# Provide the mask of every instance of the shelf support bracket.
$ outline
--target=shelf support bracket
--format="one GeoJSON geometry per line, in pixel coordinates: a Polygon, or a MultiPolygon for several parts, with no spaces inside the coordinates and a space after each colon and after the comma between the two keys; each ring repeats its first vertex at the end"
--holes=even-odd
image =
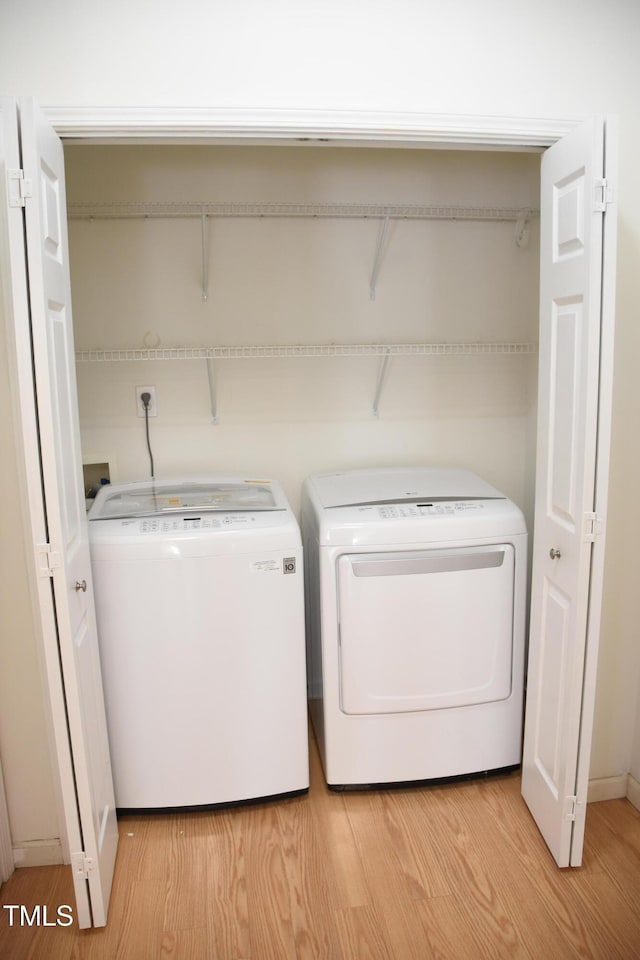
{"type": "Polygon", "coordinates": [[[208,299],[208,286],[209,282],[208,273],[208,245],[207,216],[204,210],[201,215],[201,236],[202,258],[202,299],[205,303],[208,299]]]}
{"type": "Polygon", "coordinates": [[[380,268],[382,256],[390,219],[389,215],[387,214],[381,225],[374,260],[370,283],[369,291],[371,301],[375,300],[376,288],[377,280],[380,268]]]}
{"type": "Polygon", "coordinates": [[[379,415],[379,402],[387,372],[390,355],[390,350],[387,346],[380,365],[373,402],[373,414],[377,419],[379,415]]]}
{"type": "Polygon", "coordinates": [[[212,422],[215,426],[218,422],[216,389],[215,368],[215,362],[211,357],[206,360],[210,400],[212,422]]]}
{"type": "Polygon", "coordinates": [[[528,209],[522,209],[519,214],[515,226],[515,242],[517,247],[525,250],[528,246],[530,238],[530,227],[531,211],[528,209]]]}

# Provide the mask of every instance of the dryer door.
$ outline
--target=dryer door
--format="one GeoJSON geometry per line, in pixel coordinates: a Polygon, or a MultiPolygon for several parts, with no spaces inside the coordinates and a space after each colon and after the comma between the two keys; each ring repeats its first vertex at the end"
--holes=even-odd
{"type": "Polygon", "coordinates": [[[511,696],[512,680],[513,614],[515,550],[511,543],[485,546],[420,551],[341,555],[338,562],[341,709],[348,714],[381,714],[442,709],[502,700],[511,696]]]}

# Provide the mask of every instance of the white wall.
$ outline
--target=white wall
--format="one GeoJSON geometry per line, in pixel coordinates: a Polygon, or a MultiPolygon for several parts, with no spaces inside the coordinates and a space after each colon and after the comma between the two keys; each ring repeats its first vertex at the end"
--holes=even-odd
{"type": "MultiPolygon", "coordinates": [[[[201,223],[196,220],[72,220],[69,227],[76,349],[181,345],[498,341],[537,342],[538,286],[538,223],[533,221],[529,246],[517,247],[513,222],[394,221],[390,223],[374,301],[369,297],[369,283],[381,222],[367,219],[218,219],[209,223],[209,297],[203,303],[201,279],[201,223]]],[[[509,494],[532,517],[536,358],[531,356],[391,359],[376,419],[372,412],[379,358],[220,360],[216,366],[219,425],[212,427],[205,361],[86,364],[77,365],[84,455],[110,460],[114,479],[129,480],[149,475],[143,424],[136,416],[135,386],[155,385],[159,415],[150,422],[157,475],[225,470],[278,477],[296,510],[302,481],[309,472],[356,466],[410,462],[460,465],[478,472],[509,494]]],[[[155,200],[450,204],[521,209],[538,206],[539,155],[301,147],[71,147],[66,150],[68,202],[155,200]]]]}
{"type": "Polygon", "coordinates": [[[640,524],[640,458],[634,425],[639,419],[640,396],[636,388],[636,359],[640,354],[640,275],[640,187],[636,172],[640,149],[640,117],[638,113],[640,6],[635,0],[484,0],[445,4],[431,0],[328,0],[303,4],[290,0],[254,0],[236,4],[198,0],[139,0],[134,4],[120,0],[102,6],[74,0],[45,5],[39,0],[4,0],[0,8],[0,88],[11,94],[34,94],[44,106],[179,106],[396,111],[542,117],[586,116],[599,112],[617,113],[621,122],[618,300],[611,490],[602,643],[592,769],[592,776],[603,777],[626,773],[631,757],[640,652],[634,628],[639,619],[635,550],[640,524]]]}
{"type": "MultiPolygon", "coordinates": [[[[302,4],[292,0],[245,0],[241,4],[208,0],[186,0],[178,6],[171,0],[115,0],[105,7],[76,0],[63,0],[50,9],[39,0],[2,0],[2,77],[7,90],[36,95],[42,104],[125,106],[135,105],[380,110],[527,116],[562,116],[619,108],[620,79],[633,79],[639,14],[635,0],[528,0],[486,0],[481,5],[471,0],[448,4],[426,0],[316,0],[302,4]]],[[[624,95],[633,97],[633,83],[624,95]]]]}

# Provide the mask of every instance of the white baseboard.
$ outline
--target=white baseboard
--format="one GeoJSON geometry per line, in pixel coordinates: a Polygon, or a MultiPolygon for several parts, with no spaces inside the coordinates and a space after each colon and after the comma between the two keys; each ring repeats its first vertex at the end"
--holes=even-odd
{"type": "Polygon", "coordinates": [[[640,810],[640,782],[629,773],[628,779],[627,794],[626,793],[627,798],[636,809],[640,810]]]}
{"type": "Polygon", "coordinates": [[[627,774],[612,777],[590,780],[588,786],[587,803],[623,798],[627,796],[629,778],[627,774]]]}
{"type": "Polygon", "coordinates": [[[13,847],[13,855],[16,868],[55,865],[64,863],[61,841],[57,839],[29,841],[13,847]]]}

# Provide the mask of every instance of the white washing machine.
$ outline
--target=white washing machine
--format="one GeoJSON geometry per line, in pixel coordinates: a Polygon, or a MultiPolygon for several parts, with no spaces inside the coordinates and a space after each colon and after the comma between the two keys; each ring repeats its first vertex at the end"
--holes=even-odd
{"type": "Polygon", "coordinates": [[[311,716],[329,787],[340,788],[444,779],[516,767],[521,758],[526,578],[526,528],[521,511],[498,491],[472,473],[459,470],[416,468],[381,468],[312,476],[304,482],[302,508],[307,610],[307,652],[311,716]]]}
{"type": "Polygon", "coordinates": [[[100,650],[117,808],[124,810],[156,809],[233,803],[305,792],[309,785],[302,553],[299,528],[281,489],[274,481],[223,476],[200,479],[160,480],[102,487],[88,516],[100,650]]]}

